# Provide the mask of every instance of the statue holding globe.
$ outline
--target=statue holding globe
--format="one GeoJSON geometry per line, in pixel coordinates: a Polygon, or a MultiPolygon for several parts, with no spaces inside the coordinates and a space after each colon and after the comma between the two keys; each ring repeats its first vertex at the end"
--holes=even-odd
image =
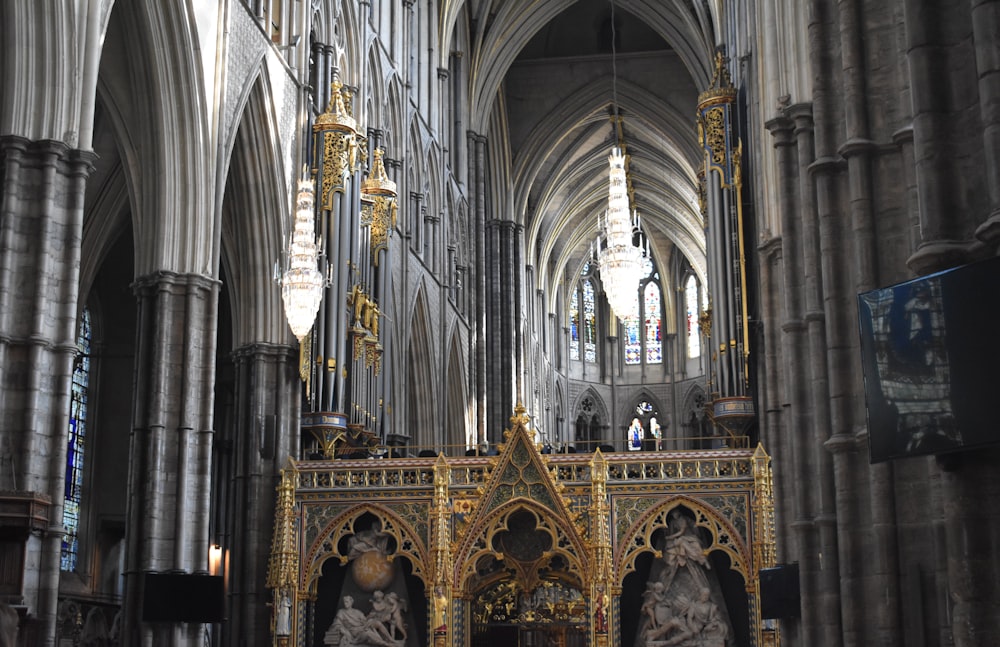
{"type": "Polygon", "coordinates": [[[370,592],[388,587],[391,583],[394,575],[394,570],[389,550],[391,535],[382,531],[380,522],[375,521],[371,527],[359,531],[349,539],[347,559],[351,564],[351,573],[355,582],[363,591],[370,592]]]}

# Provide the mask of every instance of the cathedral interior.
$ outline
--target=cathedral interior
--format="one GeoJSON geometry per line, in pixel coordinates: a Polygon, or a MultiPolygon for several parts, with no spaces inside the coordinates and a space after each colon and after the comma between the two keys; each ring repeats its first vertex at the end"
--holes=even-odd
{"type": "Polygon", "coordinates": [[[1000,284],[1000,0],[62,0],[0,2],[0,646],[549,647],[994,647],[1000,643],[1000,453],[993,410],[1000,284]]]}

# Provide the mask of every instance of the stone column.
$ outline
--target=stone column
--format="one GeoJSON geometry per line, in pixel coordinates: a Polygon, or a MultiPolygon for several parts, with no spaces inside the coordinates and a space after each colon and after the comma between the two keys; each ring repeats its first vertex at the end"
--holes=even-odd
{"type": "MultiPolygon", "coordinates": [[[[20,566],[23,584],[18,594],[36,621],[46,646],[54,643],[59,576],[66,453],[70,406],[70,388],[76,345],[84,190],[95,156],[57,141],[32,141],[14,135],[0,137],[0,364],[0,454],[5,474],[0,472],[0,488],[15,496],[39,498],[48,501],[48,526],[43,532],[25,534],[25,559],[20,566]],[[38,577],[23,577],[37,571],[38,577]]],[[[0,521],[0,530],[13,520],[0,521]]]]}
{"type": "MultiPolygon", "coordinates": [[[[873,177],[875,144],[872,140],[868,119],[868,102],[874,88],[869,88],[864,72],[866,55],[859,0],[841,0],[839,17],[844,85],[844,103],[846,139],[838,151],[847,161],[849,198],[853,246],[851,255],[854,260],[854,289],[847,294],[874,289],[879,281],[876,252],[873,177]]],[[[867,618],[875,617],[874,630],[878,644],[888,647],[897,647],[901,640],[898,555],[894,483],[891,463],[882,463],[869,467],[869,498],[873,523],[871,572],[875,574],[882,602],[867,618]]],[[[823,400],[827,402],[827,394],[823,394],[823,400]]]]}
{"type": "Polygon", "coordinates": [[[487,223],[488,261],[487,277],[489,298],[487,316],[488,350],[487,362],[491,369],[486,374],[488,399],[491,404],[488,427],[492,442],[501,442],[502,431],[509,426],[508,419],[513,413],[516,402],[517,371],[520,361],[519,337],[517,330],[521,323],[520,290],[521,273],[519,269],[520,251],[520,226],[508,220],[494,220],[487,223]]]}
{"type": "MultiPolygon", "coordinates": [[[[997,179],[1000,138],[1000,55],[996,29],[1000,6],[996,0],[971,0],[968,27],[960,42],[945,36],[939,26],[943,20],[956,21],[958,6],[905,0],[907,60],[913,89],[914,121],[914,151],[923,243],[907,263],[915,273],[926,274],[976,260],[984,251],[976,248],[984,242],[995,247],[997,240],[996,215],[1000,197],[997,179]],[[974,133],[956,112],[942,109],[941,96],[962,100],[978,99],[983,131],[974,133]],[[977,144],[982,144],[984,167],[971,176],[956,172],[958,152],[977,144]],[[964,192],[990,188],[985,207],[992,213],[976,214],[955,213],[954,204],[966,204],[964,192]],[[969,241],[965,236],[970,216],[984,221],[975,233],[979,240],[969,241]],[[974,47],[975,70],[969,70],[968,50],[958,49],[955,43],[974,47]],[[957,73],[940,76],[941,66],[951,66],[957,73]]],[[[1000,643],[1000,593],[995,576],[995,539],[1000,531],[1000,511],[981,503],[997,492],[996,466],[1000,451],[989,449],[939,459],[944,517],[944,548],[947,564],[946,598],[954,647],[975,647],[1000,643]]]]}
{"type": "Polygon", "coordinates": [[[995,179],[987,182],[989,215],[976,232],[977,239],[995,246],[1000,242],[1000,182],[995,180],[1000,177],[1000,34],[996,28],[1000,23],[1000,0],[972,0],[972,22],[978,80],[980,111],[983,129],[984,165],[984,177],[995,179]]]}
{"type": "Polygon", "coordinates": [[[298,350],[290,347],[268,344],[251,344],[235,351],[235,423],[221,442],[233,452],[232,474],[220,474],[219,487],[228,488],[226,530],[223,546],[230,554],[228,577],[229,595],[227,646],[268,645],[271,611],[267,605],[271,597],[265,586],[268,558],[270,553],[276,500],[275,489],[281,480],[280,471],[291,457],[299,457],[299,407],[298,350]]]}
{"type": "Polygon", "coordinates": [[[486,287],[487,283],[486,270],[486,150],[487,142],[486,137],[470,132],[468,138],[470,152],[469,161],[470,200],[473,210],[475,243],[474,270],[472,279],[475,291],[476,311],[474,328],[477,422],[477,435],[479,444],[487,441],[486,397],[487,390],[486,379],[486,287]]]}
{"type": "Polygon", "coordinates": [[[809,513],[816,533],[817,551],[815,582],[818,593],[817,611],[821,640],[829,642],[839,639],[840,627],[838,620],[840,603],[839,580],[839,562],[837,550],[836,506],[832,459],[823,444],[831,437],[830,422],[826,327],[823,297],[822,253],[813,175],[810,170],[815,157],[812,110],[809,104],[795,104],[784,111],[793,120],[798,162],[800,235],[802,269],[804,274],[803,291],[803,316],[809,371],[809,407],[812,412],[811,428],[813,443],[807,443],[809,455],[806,463],[816,485],[811,493],[809,513]]]}
{"type": "Polygon", "coordinates": [[[788,413],[785,428],[787,432],[787,455],[796,469],[786,477],[795,483],[791,512],[793,516],[786,521],[794,530],[794,541],[788,552],[799,561],[802,581],[802,614],[799,639],[803,644],[816,644],[814,632],[817,624],[817,604],[812,597],[817,569],[815,531],[810,503],[812,478],[810,458],[813,450],[811,443],[806,442],[809,426],[807,382],[809,378],[802,358],[806,357],[807,350],[803,291],[804,273],[803,268],[798,177],[799,173],[794,121],[787,116],[782,115],[764,124],[774,137],[779,176],[783,179],[779,194],[781,213],[782,287],[783,301],[780,312],[775,312],[780,318],[783,368],[782,403],[788,413]]]}
{"type": "MultiPolygon", "coordinates": [[[[126,561],[122,644],[154,645],[154,630],[141,622],[144,573],[173,570],[192,573],[206,571],[208,558],[215,359],[219,282],[203,275],[161,271],[139,278],[134,285],[138,300],[136,364],[133,423],[130,447],[128,507],[126,517],[126,561]]],[[[187,646],[201,645],[202,627],[196,624],[177,624],[172,632],[157,629],[156,636],[170,635],[168,641],[156,645],[187,646]]]]}
{"type": "MultiPolygon", "coordinates": [[[[980,225],[988,214],[969,213],[973,208],[991,201],[979,199],[989,184],[995,187],[997,168],[988,157],[996,155],[996,150],[987,151],[985,168],[980,171],[966,162],[984,140],[1000,139],[996,125],[1000,117],[990,117],[989,103],[984,133],[980,136],[967,122],[970,114],[956,107],[979,99],[989,101],[998,84],[996,70],[1000,65],[994,57],[996,36],[986,36],[995,29],[996,22],[974,27],[975,20],[997,16],[996,3],[974,2],[967,26],[958,26],[965,18],[957,3],[904,0],[905,44],[912,96],[914,156],[920,214],[921,245],[907,263],[916,274],[924,274],[965,263],[982,254],[981,243],[973,237],[970,225],[980,225]],[[970,52],[974,40],[977,53],[970,52]],[[978,96],[985,88],[987,97],[978,96]],[[988,69],[975,69],[981,63],[988,69]],[[952,70],[943,75],[941,70],[952,70]]],[[[988,223],[978,233],[990,240],[992,226],[988,223]]]]}

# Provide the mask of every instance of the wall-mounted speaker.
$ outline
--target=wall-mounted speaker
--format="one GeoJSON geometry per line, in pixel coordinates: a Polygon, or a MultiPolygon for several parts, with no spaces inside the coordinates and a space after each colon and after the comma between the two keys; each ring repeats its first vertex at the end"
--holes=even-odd
{"type": "Polygon", "coordinates": [[[171,573],[146,573],[144,580],[144,594],[141,619],[145,622],[180,622],[213,623],[222,622],[225,618],[225,597],[223,577],[209,575],[169,572],[171,573]]]}
{"type": "Polygon", "coordinates": [[[795,617],[800,617],[800,600],[799,569],[797,563],[778,565],[772,568],[760,569],[759,574],[759,585],[761,617],[765,619],[775,619],[795,617]]]}

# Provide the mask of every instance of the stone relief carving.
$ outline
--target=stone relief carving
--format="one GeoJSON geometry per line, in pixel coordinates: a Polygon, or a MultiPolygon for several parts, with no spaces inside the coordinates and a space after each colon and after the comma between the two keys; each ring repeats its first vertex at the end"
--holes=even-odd
{"type": "Polygon", "coordinates": [[[371,597],[371,609],[367,614],[354,606],[354,598],[346,594],[342,599],[342,604],[324,638],[324,645],[344,647],[399,647],[406,642],[407,634],[404,620],[405,604],[394,591],[387,594],[380,590],[376,590],[371,597]]]}
{"type": "Polygon", "coordinates": [[[732,633],[719,586],[693,521],[681,511],[676,509],[670,513],[668,524],[661,548],[662,558],[651,570],[641,609],[635,647],[725,647],[732,633]]]}

